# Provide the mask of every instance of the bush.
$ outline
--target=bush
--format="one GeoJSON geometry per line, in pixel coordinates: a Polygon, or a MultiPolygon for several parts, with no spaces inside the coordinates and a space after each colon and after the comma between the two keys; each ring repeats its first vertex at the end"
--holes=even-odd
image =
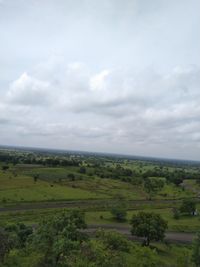
{"type": "Polygon", "coordinates": [[[173,214],[173,218],[177,220],[180,218],[180,212],[177,208],[173,208],[172,210],[173,214]]]}
{"type": "Polygon", "coordinates": [[[111,215],[112,214],[114,219],[120,222],[121,222],[126,220],[127,212],[126,208],[124,206],[120,205],[120,206],[113,207],[111,211],[111,215]]]}
{"type": "Polygon", "coordinates": [[[125,252],[129,252],[130,246],[130,241],[129,241],[121,234],[117,232],[113,231],[107,231],[107,232],[103,230],[98,230],[96,233],[96,237],[101,240],[102,240],[106,248],[113,250],[121,251],[125,252]]]}
{"type": "Polygon", "coordinates": [[[189,215],[194,215],[196,208],[196,201],[192,199],[184,199],[180,208],[180,212],[185,213],[187,213],[189,215]]]}

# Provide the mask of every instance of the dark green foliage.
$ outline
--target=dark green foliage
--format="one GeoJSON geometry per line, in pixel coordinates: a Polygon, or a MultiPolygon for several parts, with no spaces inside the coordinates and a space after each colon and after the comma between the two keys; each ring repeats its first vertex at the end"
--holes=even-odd
{"type": "Polygon", "coordinates": [[[149,194],[149,198],[152,199],[150,198],[164,187],[165,181],[163,178],[153,177],[149,177],[145,179],[144,184],[144,190],[149,194]]]}
{"type": "Polygon", "coordinates": [[[184,180],[180,177],[174,177],[173,183],[177,186],[179,186],[183,181],[184,180]]]}
{"type": "Polygon", "coordinates": [[[193,245],[192,260],[194,263],[196,267],[200,267],[200,232],[199,232],[196,239],[194,241],[193,245]]]}
{"type": "Polygon", "coordinates": [[[144,244],[148,246],[151,241],[161,241],[163,240],[165,236],[165,232],[167,228],[167,223],[160,215],[155,213],[140,212],[137,214],[132,216],[131,223],[132,228],[131,231],[132,235],[135,235],[139,237],[143,237],[146,239],[145,240],[144,244]]]}
{"type": "Polygon", "coordinates": [[[82,165],[79,169],[79,172],[82,174],[86,174],[86,168],[83,166],[82,165]]]}
{"type": "Polygon", "coordinates": [[[32,238],[32,245],[34,249],[38,250],[38,252],[42,251],[44,255],[42,262],[43,266],[49,266],[53,267],[56,266],[60,266],[65,259],[71,252],[71,251],[78,250],[80,246],[80,243],[86,239],[86,235],[79,230],[86,228],[83,213],[75,210],[70,212],[64,211],[59,215],[54,217],[50,220],[42,222],[39,226],[37,230],[34,234],[32,238]]]}
{"type": "Polygon", "coordinates": [[[14,244],[14,247],[21,248],[25,247],[28,238],[33,232],[33,230],[31,226],[26,226],[26,225],[22,223],[19,223],[15,224],[6,225],[5,230],[9,235],[12,239],[14,244]]]}
{"type": "Polygon", "coordinates": [[[7,234],[4,230],[0,229],[0,263],[3,262],[4,262],[5,257],[9,252],[12,247],[12,243],[9,237],[8,232],[7,234]]]}
{"type": "Polygon", "coordinates": [[[112,214],[114,219],[120,222],[124,221],[126,220],[127,212],[126,207],[123,205],[116,205],[118,206],[114,206],[111,210],[111,214],[112,214]]]}
{"type": "Polygon", "coordinates": [[[39,177],[39,174],[34,174],[33,177],[35,183],[36,183],[39,177]]]}
{"type": "Polygon", "coordinates": [[[3,165],[2,168],[3,171],[5,171],[9,169],[9,166],[7,165],[3,165]]]}
{"type": "Polygon", "coordinates": [[[129,252],[130,248],[130,243],[123,235],[118,233],[119,232],[111,231],[107,231],[107,232],[103,230],[98,230],[96,233],[96,237],[103,242],[107,249],[116,250],[118,251],[129,252]]]}
{"type": "Polygon", "coordinates": [[[68,258],[68,264],[62,266],[71,267],[128,267],[127,261],[125,255],[120,251],[113,250],[106,247],[102,240],[94,239],[92,239],[87,242],[83,242],[80,246],[80,250],[75,253],[77,254],[71,254],[68,258]]]}
{"type": "Polygon", "coordinates": [[[180,212],[183,213],[185,213],[189,215],[194,215],[196,208],[196,201],[192,199],[184,199],[180,208],[180,212]]]}
{"type": "Polygon", "coordinates": [[[75,175],[73,173],[70,173],[66,176],[72,181],[76,180],[75,179],[75,175]]]}
{"type": "Polygon", "coordinates": [[[132,252],[133,257],[132,258],[131,264],[128,266],[133,267],[133,266],[140,267],[158,267],[165,266],[160,261],[157,253],[155,249],[154,250],[149,248],[150,247],[145,247],[137,246],[132,252]]]}
{"type": "Polygon", "coordinates": [[[178,208],[173,208],[172,210],[173,214],[173,218],[177,220],[180,218],[180,212],[178,208]]]}

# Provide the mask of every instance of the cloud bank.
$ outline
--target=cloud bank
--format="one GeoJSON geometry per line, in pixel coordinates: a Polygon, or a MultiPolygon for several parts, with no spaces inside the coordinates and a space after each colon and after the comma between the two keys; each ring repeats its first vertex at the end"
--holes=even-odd
{"type": "Polygon", "coordinates": [[[200,18],[200,0],[101,0],[50,0],[46,1],[34,0],[0,0],[0,34],[1,38],[0,53],[0,144],[47,147],[80,150],[110,152],[150,156],[157,156],[173,158],[200,159],[200,106],[200,62],[198,57],[200,46],[200,36],[199,32],[200,18]]]}
{"type": "MultiPolygon", "coordinates": [[[[200,140],[200,93],[199,89],[200,83],[200,69],[196,66],[177,67],[168,73],[158,73],[149,68],[142,71],[136,71],[132,69],[104,69],[95,74],[86,64],[76,62],[67,64],[54,59],[54,63],[48,61],[35,67],[33,71],[21,74],[18,78],[10,84],[0,103],[1,114],[0,123],[6,131],[1,133],[3,139],[11,142],[8,132],[15,132],[16,140],[23,140],[28,145],[30,140],[36,145],[75,149],[118,152],[122,153],[160,155],[165,156],[169,153],[176,157],[180,157],[180,151],[199,148],[200,140]]],[[[189,157],[198,158],[197,153],[189,157]]]]}

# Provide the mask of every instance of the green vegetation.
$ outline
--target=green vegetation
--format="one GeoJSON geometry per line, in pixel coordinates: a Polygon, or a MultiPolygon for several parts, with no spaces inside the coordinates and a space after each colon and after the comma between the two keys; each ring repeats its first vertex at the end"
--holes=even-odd
{"type": "Polygon", "coordinates": [[[180,212],[185,213],[189,215],[194,215],[196,210],[196,201],[192,199],[184,199],[180,208],[180,212]]]}
{"type": "Polygon", "coordinates": [[[196,267],[200,266],[200,232],[199,232],[195,240],[194,239],[193,247],[192,260],[194,263],[196,267]]]}
{"type": "Polygon", "coordinates": [[[117,204],[119,205],[113,207],[111,210],[111,214],[112,214],[114,219],[117,221],[121,222],[126,221],[127,211],[125,206],[121,204],[117,204]]]}
{"type": "Polygon", "coordinates": [[[200,230],[199,202],[200,182],[200,164],[191,162],[145,160],[103,155],[62,153],[50,152],[17,150],[0,150],[0,267],[26,267],[54,266],[58,267],[77,266],[81,267],[116,266],[163,266],[170,267],[199,266],[199,236],[193,244],[172,244],[165,240],[161,242],[164,238],[167,224],[167,231],[196,233],[200,230]],[[126,234],[131,238],[131,232],[144,240],[149,247],[143,247],[140,242],[127,240],[126,234]],[[87,224],[95,229],[100,226],[105,229],[98,230],[91,238],[84,229],[87,224]],[[126,235],[107,230],[110,229],[124,229],[126,235]],[[46,218],[42,223],[41,218],[46,218]],[[63,212],[63,207],[67,208],[63,212]]]}
{"type": "Polygon", "coordinates": [[[145,238],[144,243],[148,247],[151,241],[163,241],[167,227],[167,223],[160,215],[155,213],[151,213],[139,212],[138,214],[134,215],[133,216],[131,220],[132,230],[131,228],[131,233],[139,237],[143,237],[145,238]]]}
{"type": "Polygon", "coordinates": [[[149,195],[149,199],[152,199],[153,195],[154,195],[162,189],[163,189],[163,188],[165,184],[165,180],[164,178],[154,177],[147,177],[144,181],[144,189],[148,194],[149,195]]]}
{"type": "Polygon", "coordinates": [[[56,215],[50,218],[42,220],[33,233],[30,228],[24,225],[9,225],[0,231],[1,242],[0,245],[0,263],[2,267],[37,267],[41,266],[62,267],[70,267],[87,266],[108,267],[112,266],[125,267],[139,266],[143,267],[148,266],[161,266],[168,267],[173,266],[175,267],[192,266],[196,259],[198,260],[196,247],[198,244],[194,242],[194,248],[187,246],[182,247],[175,245],[153,244],[150,248],[141,246],[140,244],[127,240],[126,237],[114,231],[110,231],[98,230],[92,238],[87,234],[84,218],[84,214],[77,210],[72,211],[63,211],[56,215]],[[169,257],[169,260],[165,260],[169,257]]]}
{"type": "Polygon", "coordinates": [[[85,199],[96,199],[105,197],[104,195],[98,194],[77,188],[67,186],[63,186],[58,184],[39,180],[36,183],[30,176],[19,175],[16,177],[12,177],[10,173],[4,173],[0,172],[0,193],[1,191],[0,197],[2,203],[30,202],[32,201],[36,202],[48,200],[50,201],[57,200],[62,200],[85,199]]]}

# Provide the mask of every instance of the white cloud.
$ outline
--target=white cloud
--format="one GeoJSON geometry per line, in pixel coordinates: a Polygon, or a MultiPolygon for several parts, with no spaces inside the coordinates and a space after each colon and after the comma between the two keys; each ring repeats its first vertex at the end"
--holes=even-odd
{"type": "Polygon", "coordinates": [[[0,144],[10,144],[40,146],[90,150],[173,157],[199,158],[200,107],[200,64],[198,55],[200,44],[199,26],[200,22],[199,10],[200,0],[149,1],[145,0],[108,0],[96,1],[92,0],[26,1],[0,0],[0,34],[1,38],[0,57],[1,61],[0,68],[0,144]]]}
{"type": "MultiPolygon", "coordinates": [[[[195,142],[199,141],[200,123],[200,93],[198,89],[200,84],[200,69],[194,66],[190,67],[177,67],[169,73],[157,73],[150,69],[138,72],[131,69],[107,69],[94,73],[85,64],[79,63],[65,64],[56,62],[56,67],[46,68],[46,64],[41,64],[40,67],[31,72],[22,74],[17,80],[12,82],[0,107],[5,116],[1,117],[0,123],[9,128],[13,128],[19,139],[21,134],[25,140],[29,137],[34,144],[38,140],[42,147],[43,142],[47,146],[57,145],[63,148],[61,142],[69,149],[100,150],[137,154],[145,154],[156,155],[163,149],[163,156],[168,156],[168,153],[175,153],[175,147],[177,152],[177,157],[181,157],[182,150],[190,146],[193,154],[196,149],[195,142]]],[[[195,154],[189,156],[199,157],[195,154]]]]}
{"type": "Polygon", "coordinates": [[[39,79],[30,76],[25,72],[15,81],[10,85],[10,88],[7,94],[7,96],[8,100],[14,103],[20,104],[23,105],[42,105],[48,103],[50,98],[49,95],[51,94],[49,82],[45,81],[37,80],[39,79]]]}
{"type": "Polygon", "coordinates": [[[109,70],[103,70],[101,73],[97,74],[92,77],[91,76],[90,83],[91,90],[105,90],[106,88],[106,81],[105,81],[107,76],[111,73],[110,72],[109,70]]]}

